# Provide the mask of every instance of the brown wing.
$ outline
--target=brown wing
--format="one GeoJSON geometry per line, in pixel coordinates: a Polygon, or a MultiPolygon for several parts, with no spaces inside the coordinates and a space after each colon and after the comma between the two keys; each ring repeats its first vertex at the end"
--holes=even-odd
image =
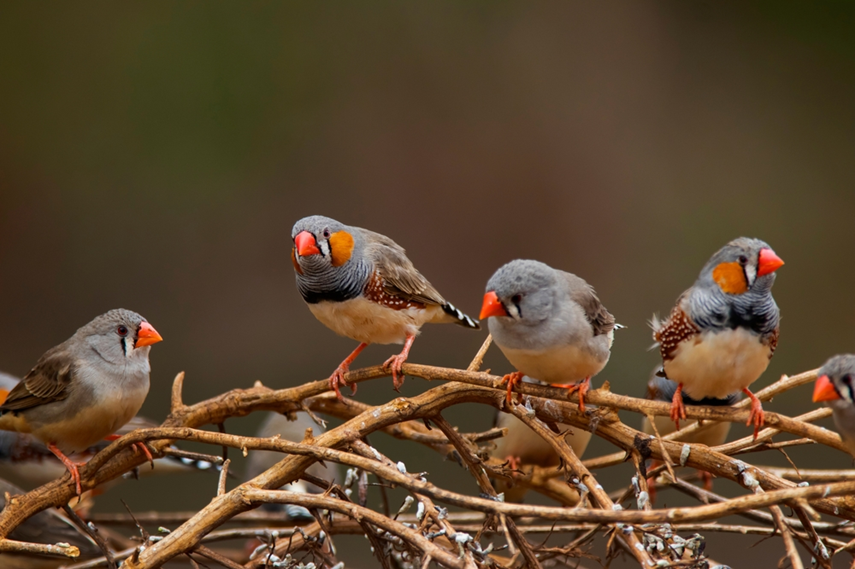
{"type": "Polygon", "coordinates": [[[693,337],[699,334],[700,330],[689,317],[682,308],[682,304],[686,295],[685,291],[678,300],[669,317],[664,322],[658,323],[654,318],[654,327],[653,338],[659,345],[660,353],[664,362],[670,361],[674,357],[674,353],[680,343],[693,337]]]}
{"type": "Polygon", "coordinates": [[[65,399],[69,394],[68,388],[73,374],[73,360],[67,356],[67,353],[59,346],[45,353],[36,365],[9,393],[2,406],[0,406],[0,411],[21,411],[48,403],[65,399]]]}
{"type": "Polygon", "coordinates": [[[597,296],[593,288],[584,280],[570,273],[564,273],[570,286],[570,295],[571,299],[580,305],[593,329],[595,336],[607,334],[616,328],[615,317],[606,309],[597,296]]]}
{"type": "Polygon", "coordinates": [[[383,280],[385,293],[405,299],[427,305],[437,305],[441,306],[448,304],[435,288],[418,271],[407,257],[403,248],[386,236],[363,229],[365,235],[366,245],[366,253],[374,262],[376,268],[383,280]]]}

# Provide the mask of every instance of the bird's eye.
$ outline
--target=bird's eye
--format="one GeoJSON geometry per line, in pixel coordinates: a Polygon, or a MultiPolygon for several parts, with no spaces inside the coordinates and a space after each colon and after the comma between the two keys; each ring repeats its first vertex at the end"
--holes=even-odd
{"type": "Polygon", "coordinates": [[[517,305],[521,302],[522,298],[522,296],[521,294],[517,294],[513,296],[512,296],[511,300],[513,304],[517,305]]]}
{"type": "Polygon", "coordinates": [[[327,239],[330,237],[330,232],[328,228],[323,230],[323,237],[327,239]]]}
{"type": "Polygon", "coordinates": [[[738,258],[738,260],[739,264],[744,265],[746,265],[748,261],[748,258],[744,255],[740,255],[738,258]]]}
{"type": "Polygon", "coordinates": [[[128,331],[127,327],[123,325],[119,325],[117,329],[117,333],[121,336],[123,337],[127,336],[128,332],[128,331]]]}

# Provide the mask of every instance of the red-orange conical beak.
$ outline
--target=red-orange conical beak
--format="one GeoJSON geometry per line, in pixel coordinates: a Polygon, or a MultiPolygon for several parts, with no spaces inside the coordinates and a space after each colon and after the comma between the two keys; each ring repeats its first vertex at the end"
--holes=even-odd
{"type": "Polygon", "coordinates": [[[2,389],[0,389],[0,404],[4,403],[6,399],[8,396],[8,390],[2,389]]]}
{"type": "Polygon", "coordinates": [[[503,304],[499,300],[495,292],[496,291],[489,291],[484,295],[482,307],[479,318],[482,320],[489,317],[496,316],[509,316],[503,304]]]}
{"type": "Polygon", "coordinates": [[[816,380],[815,387],[813,394],[813,402],[820,402],[841,399],[832,382],[827,375],[822,375],[816,380]]]}
{"type": "Polygon", "coordinates": [[[760,251],[758,265],[758,277],[772,273],[785,264],[784,261],[776,255],[774,251],[768,248],[764,248],[760,251]]]}
{"type": "Polygon", "coordinates": [[[316,244],[315,238],[309,231],[301,231],[294,239],[297,252],[300,256],[307,256],[316,254],[320,254],[320,251],[316,244]]]}
{"type": "Polygon", "coordinates": [[[140,325],[135,346],[138,348],[140,347],[152,345],[163,340],[162,336],[147,322],[143,321],[140,325]]]}

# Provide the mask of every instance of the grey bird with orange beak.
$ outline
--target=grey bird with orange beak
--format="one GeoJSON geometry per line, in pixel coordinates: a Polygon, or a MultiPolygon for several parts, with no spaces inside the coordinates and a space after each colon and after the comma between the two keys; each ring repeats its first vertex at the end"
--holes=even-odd
{"type": "MultiPolygon", "coordinates": [[[[84,451],[98,442],[112,435],[136,415],[148,394],[150,369],[149,358],[150,346],[162,340],[160,335],[140,314],[124,309],[116,309],[99,316],[81,328],[69,339],[46,352],[27,375],[11,390],[0,408],[0,429],[32,434],[62,461],[75,483],[78,494],[82,493],[78,464],[70,460],[66,455],[84,451]]],[[[147,449],[141,444],[142,450],[151,458],[147,449]]]]}
{"type": "Polygon", "coordinates": [[[385,361],[384,366],[392,373],[394,387],[397,391],[403,382],[402,366],[421,327],[426,323],[454,323],[467,328],[480,329],[478,323],[448,302],[442,296],[413,265],[406,255],[404,249],[388,237],[362,228],[346,225],[325,216],[309,216],[296,222],[292,230],[293,247],[291,254],[299,292],[315,317],[336,333],[360,342],[356,349],[338,366],[329,379],[331,387],[340,398],[340,386],[345,385],[344,375],[360,352],[370,344],[404,344],[403,351],[385,361]]]}
{"type": "Polygon", "coordinates": [[[835,425],[849,453],[855,458],[855,393],[852,388],[855,381],[855,355],[846,354],[832,357],[819,370],[813,395],[813,402],[823,402],[832,409],[835,425]]]}
{"type": "Polygon", "coordinates": [[[513,386],[520,382],[525,375],[579,393],[579,410],[585,412],[584,396],[590,385],[590,378],[601,371],[608,361],[613,340],[614,330],[621,327],[600,301],[592,287],[578,276],[556,269],[535,260],[514,260],[499,268],[488,281],[480,318],[489,318],[489,328],[494,340],[509,361],[519,371],[506,375],[503,380],[508,384],[507,398],[510,403],[513,386]]]}

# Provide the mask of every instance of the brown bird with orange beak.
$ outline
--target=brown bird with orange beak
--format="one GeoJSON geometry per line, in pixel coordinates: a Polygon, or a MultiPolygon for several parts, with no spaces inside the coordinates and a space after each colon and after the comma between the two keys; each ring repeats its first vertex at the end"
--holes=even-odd
{"type": "MultiPolygon", "coordinates": [[[[11,390],[0,408],[0,429],[31,434],[44,443],[65,465],[76,485],[77,493],[82,494],[78,465],[65,455],[83,451],[113,434],[137,414],[148,393],[150,369],[149,356],[150,346],[163,340],[159,333],[139,314],[123,309],[116,309],[99,316],[81,328],[69,339],[46,352],[31,371],[11,390]]],[[[140,444],[141,450],[151,457],[144,445],[140,444]]]]}
{"type": "Polygon", "coordinates": [[[704,267],[694,285],[681,295],[668,318],[661,322],[655,316],[652,322],[653,335],[662,356],[665,376],[678,384],[672,398],[671,419],[677,423],[686,417],[682,391],[695,401],[707,398],[724,399],[741,390],[753,401],[747,425],[754,425],[755,436],[764,422],[762,404],[748,388],[766,369],[777,345],[779,330],[780,313],[771,293],[777,271],[784,263],[766,243],[758,239],[741,237],[732,241],[714,254],[704,267]]]}
{"type": "Polygon", "coordinates": [[[324,216],[311,216],[299,220],[292,229],[293,246],[292,257],[298,289],[313,315],[336,333],[360,342],[359,346],[339,365],[330,377],[330,386],[340,398],[340,386],[345,384],[344,375],[360,352],[370,344],[404,344],[403,352],[388,359],[383,365],[392,372],[394,386],[397,391],[403,382],[402,366],[421,327],[426,323],[454,323],[468,328],[479,329],[479,324],[446,301],[434,287],[418,272],[401,247],[386,236],[361,228],[348,226],[324,216]]]}

